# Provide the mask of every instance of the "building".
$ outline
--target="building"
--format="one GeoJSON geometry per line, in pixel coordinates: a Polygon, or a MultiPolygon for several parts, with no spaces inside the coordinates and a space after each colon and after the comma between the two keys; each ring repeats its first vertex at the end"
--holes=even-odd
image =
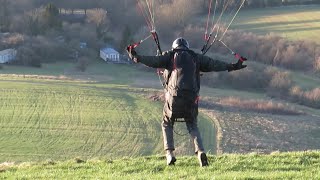
{"type": "Polygon", "coordinates": [[[120,63],[120,53],[115,50],[116,49],[110,48],[104,48],[100,50],[100,56],[103,60],[107,62],[120,63]]]}
{"type": "Polygon", "coordinates": [[[79,45],[80,48],[83,49],[87,48],[88,46],[86,42],[80,42],[79,45]]]}
{"type": "Polygon", "coordinates": [[[7,63],[15,59],[16,57],[17,51],[14,49],[5,49],[7,50],[0,51],[0,64],[2,64],[7,63]]]}

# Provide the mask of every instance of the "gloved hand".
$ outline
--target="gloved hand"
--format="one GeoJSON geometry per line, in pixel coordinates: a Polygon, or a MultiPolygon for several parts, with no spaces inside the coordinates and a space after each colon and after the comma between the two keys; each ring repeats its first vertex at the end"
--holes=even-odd
{"type": "Polygon", "coordinates": [[[242,69],[247,67],[247,65],[243,65],[243,62],[247,60],[247,58],[240,56],[238,62],[234,64],[230,64],[227,68],[228,72],[236,70],[242,69]]]}
{"type": "Polygon", "coordinates": [[[138,63],[137,53],[133,47],[134,46],[129,45],[126,49],[126,50],[128,54],[130,59],[134,61],[136,63],[138,63]]]}

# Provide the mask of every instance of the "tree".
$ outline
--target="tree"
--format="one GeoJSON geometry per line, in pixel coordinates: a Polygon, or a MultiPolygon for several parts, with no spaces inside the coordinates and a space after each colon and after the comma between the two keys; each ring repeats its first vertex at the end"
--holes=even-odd
{"type": "Polygon", "coordinates": [[[314,68],[315,72],[319,72],[320,74],[320,56],[315,60],[314,64],[314,68]]]}
{"type": "Polygon", "coordinates": [[[83,56],[84,57],[80,57],[78,60],[75,68],[80,71],[83,72],[85,72],[90,63],[90,58],[83,56]]]}
{"type": "Polygon", "coordinates": [[[41,58],[34,50],[32,45],[30,44],[29,44],[18,48],[17,59],[14,63],[21,65],[28,66],[37,67],[41,67],[41,58]]]}
{"type": "Polygon", "coordinates": [[[35,36],[39,35],[41,32],[42,31],[40,22],[41,14],[39,9],[35,9],[37,10],[33,10],[25,15],[26,20],[25,21],[28,35],[29,34],[35,36]]]}
{"type": "Polygon", "coordinates": [[[45,29],[60,29],[62,26],[62,22],[59,17],[59,10],[54,4],[50,3],[45,7],[45,11],[43,13],[43,19],[42,19],[44,24],[43,24],[45,29]]]}
{"type": "Polygon", "coordinates": [[[88,11],[87,17],[87,21],[90,23],[92,23],[95,25],[96,29],[97,38],[99,39],[103,39],[108,31],[109,26],[109,22],[107,18],[107,13],[104,9],[98,8],[99,9],[95,9],[88,11]]]}
{"type": "MultiPolygon", "coordinates": [[[[158,20],[162,25],[167,27],[170,28],[169,31],[172,31],[172,28],[178,28],[184,30],[184,29],[189,23],[190,18],[201,11],[201,3],[195,3],[194,0],[176,0],[171,3],[165,4],[161,6],[157,9],[156,10],[158,20]]],[[[183,31],[181,35],[182,37],[183,35],[183,31]]]]}
{"type": "Polygon", "coordinates": [[[10,25],[10,18],[8,6],[9,6],[9,1],[7,0],[0,0],[0,32],[5,32],[10,30],[8,29],[10,25]]]}
{"type": "Polygon", "coordinates": [[[130,28],[127,26],[126,26],[122,34],[122,39],[120,43],[120,51],[124,51],[127,45],[131,43],[133,41],[132,38],[132,34],[130,28]]]}

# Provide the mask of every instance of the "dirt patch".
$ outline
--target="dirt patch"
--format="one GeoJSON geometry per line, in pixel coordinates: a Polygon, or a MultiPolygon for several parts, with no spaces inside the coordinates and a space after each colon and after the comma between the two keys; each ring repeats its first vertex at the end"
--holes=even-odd
{"type": "Polygon", "coordinates": [[[234,97],[230,97],[215,99],[204,97],[200,102],[200,107],[206,108],[209,109],[218,109],[235,112],[236,111],[256,112],[257,113],[284,115],[301,115],[306,114],[303,112],[298,110],[292,106],[282,103],[269,100],[252,100],[242,99],[234,97]]]}
{"type": "Polygon", "coordinates": [[[165,96],[163,92],[154,92],[152,93],[147,95],[147,98],[150,100],[155,101],[159,101],[164,102],[165,100],[165,96]]]}
{"type": "Polygon", "coordinates": [[[319,140],[320,142],[320,122],[319,118],[308,115],[293,116],[273,115],[253,113],[240,113],[206,109],[206,110],[201,111],[219,123],[215,125],[219,125],[221,139],[218,144],[220,148],[220,153],[247,153],[251,152],[268,153],[275,151],[299,151],[315,149],[319,149],[320,147],[319,140]]]}
{"type": "Polygon", "coordinates": [[[4,162],[0,164],[0,173],[3,172],[4,172],[11,168],[14,164],[13,162],[4,162]]]}
{"type": "Polygon", "coordinates": [[[29,79],[33,79],[52,80],[73,81],[86,82],[106,82],[114,80],[114,79],[105,75],[97,75],[83,74],[61,75],[57,76],[41,75],[36,75],[18,74],[0,74],[0,77],[7,78],[17,78],[21,79],[22,78],[29,79]]]}
{"type": "Polygon", "coordinates": [[[65,75],[56,76],[40,75],[34,75],[18,74],[0,74],[0,77],[11,77],[16,78],[14,77],[21,78],[36,79],[40,79],[57,80],[72,80],[72,78],[64,76],[65,75]]]}
{"type": "Polygon", "coordinates": [[[114,80],[114,78],[104,75],[90,75],[82,74],[84,75],[79,74],[77,75],[68,75],[70,78],[79,80],[83,81],[98,82],[108,82],[114,80]]]}

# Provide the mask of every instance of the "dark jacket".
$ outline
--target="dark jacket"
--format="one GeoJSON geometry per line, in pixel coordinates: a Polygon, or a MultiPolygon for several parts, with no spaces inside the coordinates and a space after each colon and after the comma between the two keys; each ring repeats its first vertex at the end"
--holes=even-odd
{"type": "MultiPolygon", "coordinates": [[[[138,55],[135,57],[139,60],[137,61],[144,64],[147,66],[155,68],[162,68],[170,70],[171,67],[172,69],[172,57],[174,53],[173,51],[165,51],[162,56],[146,56],[138,55]]],[[[193,52],[195,56],[195,60],[199,62],[199,68],[201,72],[222,71],[226,71],[231,64],[222,61],[216,60],[213,59],[207,56],[191,51],[192,52],[193,52]]]]}
{"type": "MultiPolygon", "coordinates": [[[[164,108],[164,115],[171,119],[182,118],[196,117],[198,113],[198,107],[197,100],[200,89],[200,72],[223,71],[227,71],[230,67],[231,64],[222,61],[216,60],[198,53],[196,53],[190,50],[187,50],[192,56],[197,65],[197,79],[198,87],[195,94],[187,94],[182,97],[177,96],[173,91],[170,91],[170,87],[168,87],[165,81],[166,98],[166,102],[164,108]]],[[[173,69],[173,61],[174,51],[166,51],[160,56],[148,56],[136,55],[137,61],[146,65],[153,68],[161,68],[165,69],[164,78],[166,82],[166,73],[170,73],[173,69]]]]}

